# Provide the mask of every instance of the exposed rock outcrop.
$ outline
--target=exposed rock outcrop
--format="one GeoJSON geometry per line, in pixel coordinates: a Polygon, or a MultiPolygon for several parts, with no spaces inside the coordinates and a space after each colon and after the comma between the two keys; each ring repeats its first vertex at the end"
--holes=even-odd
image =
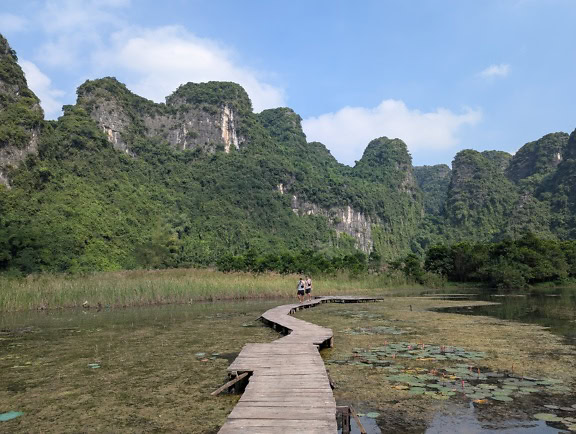
{"type": "Polygon", "coordinates": [[[135,95],[116,79],[108,77],[103,79],[85,82],[78,90],[78,104],[86,109],[90,115],[104,131],[115,148],[130,154],[130,141],[134,135],[141,135],[166,142],[175,148],[181,150],[201,149],[208,152],[219,150],[230,152],[233,148],[238,150],[245,139],[239,132],[239,119],[244,108],[252,106],[249,99],[241,87],[232,83],[222,83],[214,82],[197,84],[191,83],[182,86],[167,99],[166,104],[158,104],[135,95]],[[239,88],[218,100],[203,98],[204,87],[209,87],[212,91],[215,86],[239,88]]]}
{"type": "Polygon", "coordinates": [[[9,175],[10,169],[18,167],[26,158],[29,154],[37,153],[38,147],[38,139],[43,121],[43,111],[35,94],[29,89],[23,72],[17,62],[17,57],[4,37],[0,35],[0,183],[10,187],[9,175]]]}
{"type": "MultiPolygon", "coordinates": [[[[341,207],[334,207],[327,209],[318,206],[318,205],[299,199],[296,195],[291,195],[291,204],[293,212],[300,216],[305,215],[311,215],[322,216],[328,218],[334,230],[338,233],[343,233],[347,234],[355,239],[357,248],[367,254],[371,252],[373,247],[372,230],[373,220],[349,206],[341,207]]],[[[279,191],[283,191],[282,187],[279,191]]]]}

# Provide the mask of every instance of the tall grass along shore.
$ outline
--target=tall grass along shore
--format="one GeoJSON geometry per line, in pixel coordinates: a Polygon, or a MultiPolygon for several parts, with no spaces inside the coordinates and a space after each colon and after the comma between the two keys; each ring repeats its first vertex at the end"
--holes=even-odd
{"type": "MultiPolygon", "coordinates": [[[[98,305],[114,307],[216,300],[227,299],[289,297],[294,296],[298,275],[256,274],[237,272],[225,273],[209,269],[170,269],[166,270],[145,270],[95,273],[80,275],[48,274],[30,275],[24,278],[0,277],[0,312],[36,309],[51,309],[82,306],[85,301],[92,308],[98,305]]],[[[422,290],[422,286],[409,282],[401,273],[382,275],[363,275],[355,278],[344,274],[332,276],[323,276],[313,279],[313,294],[318,295],[357,294],[397,294],[401,292],[411,293],[422,290]]]]}

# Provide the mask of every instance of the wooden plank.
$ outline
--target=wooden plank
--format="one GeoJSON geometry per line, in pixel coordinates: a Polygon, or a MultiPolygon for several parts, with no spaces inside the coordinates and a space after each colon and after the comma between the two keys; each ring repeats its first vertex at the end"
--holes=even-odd
{"type": "Polygon", "coordinates": [[[248,373],[243,373],[232,380],[226,383],[222,386],[210,394],[211,396],[215,396],[217,395],[226,389],[230,387],[245,378],[250,374],[248,373]]]}
{"type": "Polygon", "coordinates": [[[263,401],[248,401],[244,400],[237,403],[236,407],[276,407],[287,408],[292,407],[315,408],[319,407],[324,408],[328,408],[332,409],[334,406],[334,402],[326,400],[318,401],[314,400],[308,401],[304,400],[296,401],[288,400],[280,401],[272,401],[267,400],[263,401]]]}
{"type": "Polygon", "coordinates": [[[367,433],[354,409],[352,407],[348,407],[350,408],[350,412],[353,417],[355,420],[358,427],[360,431],[360,434],[367,434],[367,433]]]}
{"type": "Polygon", "coordinates": [[[302,427],[304,428],[272,426],[256,427],[249,427],[245,426],[237,427],[233,427],[225,426],[218,432],[224,434],[229,434],[234,433],[239,434],[243,434],[248,432],[252,434],[333,434],[336,432],[336,428],[323,427],[317,428],[310,428],[302,427]]]}
{"type": "Polygon", "coordinates": [[[286,409],[275,407],[260,407],[256,408],[252,407],[242,407],[236,406],[232,411],[228,417],[230,419],[284,419],[288,418],[302,420],[325,420],[330,421],[335,419],[335,411],[331,408],[295,408],[288,411],[286,409]]]}
{"type": "Polygon", "coordinates": [[[250,394],[249,397],[258,397],[287,396],[311,395],[326,396],[331,397],[332,390],[327,388],[319,389],[288,388],[271,390],[267,391],[263,388],[250,388],[252,389],[247,389],[246,393],[250,394]]]}
{"type": "Polygon", "coordinates": [[[281,427],[287,427],[298,428],[307,427],[328,428],[337,426],[336,421],[332,422],[324,419],[311,420],[304,425],[301,420],[297,419],[232,419],[228,421],[227,425],[238,427],[272,427],[276,426],[281,427]]]}
{"type": "Polygon", "coordinates": [[[336,421],[332,422],[327,420],[320,419],[311,421],[304,424],[298,419],[284,419],[280,420],[276,419],[234,419],[228,421],[227,425],[238,428],[261,427],[274,427],[297,428],[333,428],[332,434],[334,434],[336,429],[337,424],[336,421]]]}

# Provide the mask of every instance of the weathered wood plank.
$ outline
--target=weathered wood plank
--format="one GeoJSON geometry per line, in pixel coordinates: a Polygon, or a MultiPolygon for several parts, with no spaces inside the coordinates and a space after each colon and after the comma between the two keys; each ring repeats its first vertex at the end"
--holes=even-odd
{"type": "Polygon", "coordinates": [[[320,428],[316,427],[312,428],[302,428],[290,427],[268,426],[260,427],[246,426],[234,427],[224,426],[218,433],[227,434],[233,433],[240,434],[244,433],[259,434],[333,434],[336,432],[336,428],[330,427],[320,428]]]}
{"type": "Polygon", "coordinates": [[[286,408],[290,407],[311,408],[332,408],[334,405],[334,401],[324,400],[309,400],[307,401],[303,399],[295,402],[293,397],[292,400],[276,401],[262,400],[264,401],[238,401],[235,407],[277,407],[286,408]]]}
{"type": "Polygon", "coordinates": [[[249,373],[244,373],[226,383],[222,386],[211,393],[211,396],[215,396],[217,395],[226,389],[230,387],[239,381],[240,381],[249,375],[249,373]]]}
{"type": "Polygon", "coordinates": [[[284,419],[289,418],[301,420],[325,420],[330,421],[335,419],[335,410],[331,408],[324,408],[320,407],[314,408],[291,408],[288,412],[286,409],[275,407],[248,407],[236,406],[232,411],[228,417],[230,419],[284,419]]]}
{"type": "MultiPolygon", "coordinates": [[[[312,427],[312,423],[307,423],[303,425],[302,421],[298,419],[284,419],[280,420],[274,419],[232,419],[227,424],[237,427],[272,427],[276,426],[281,427],[306,428],[307,425],[310,429],[312,427]]],[[[314,426],[322,428],[336,427],[338,425],[334,419],[334,422],[322,419],[320,419],[315,421],[314,426]]]]}

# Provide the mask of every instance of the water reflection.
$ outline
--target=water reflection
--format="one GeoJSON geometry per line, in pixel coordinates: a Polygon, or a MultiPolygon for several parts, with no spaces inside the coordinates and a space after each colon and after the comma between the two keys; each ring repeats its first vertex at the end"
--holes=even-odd
{"type": "Polygon", "coordinates": [[[465,314],[491,316],[501,319],[538,324],[549,328],[551,332],[565,337],[569,343],[576,344],[576,294],[572,291],[566,291],[562,293],[543,295],[509,294],[480,294],[469,297],[473,299],[497,302],[496,305],[439,309],[439,311],[465,314]]]}
{"type": "Polygon", "coordinates": [[[525,420],[510,420],[482,422],[478,420],[476,410],[471,403],[468,408],[459,408],[455,411],[445,412],[440,412],[436,414],[432,422],[426,430],[424,434],[444,434],[448,433],[467,434],[474,434],[478,433],[487,434],[546,434],[567,433],[570,431],[560,430],[547,426],[545,422],[541,421],[525,420]]]}

